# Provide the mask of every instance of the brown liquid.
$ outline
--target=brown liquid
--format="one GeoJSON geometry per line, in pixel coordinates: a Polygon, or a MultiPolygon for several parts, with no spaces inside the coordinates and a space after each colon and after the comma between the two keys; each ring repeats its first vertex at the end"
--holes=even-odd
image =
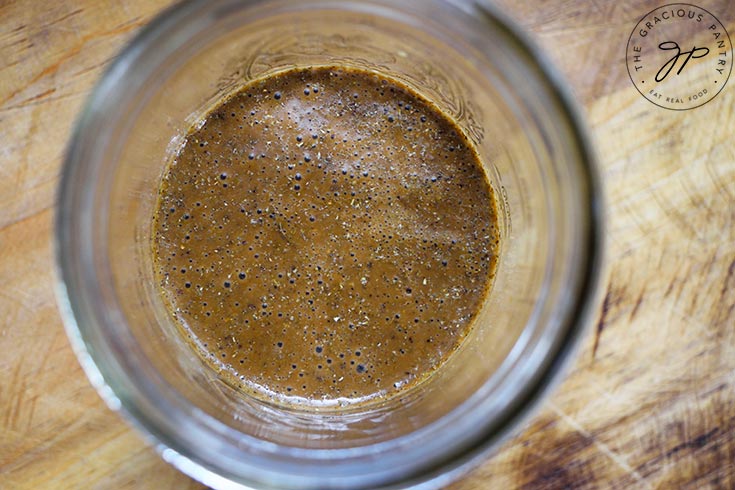
{"type": "Polygon", "coordinates": [[[291,70],[252,83],[210,112],[201,128],[193,130],[163,178],[154,225],[154,258],[163,294],[175,316],[208,360],[246,391],[283,402],[309,404],[361,402],[407,389],[435,370],[462,341],[486,293],[495,267],[498,237],[495,199],[473,148],[453,122],[408,87],[370,72],[336,67],[291,70]]]}

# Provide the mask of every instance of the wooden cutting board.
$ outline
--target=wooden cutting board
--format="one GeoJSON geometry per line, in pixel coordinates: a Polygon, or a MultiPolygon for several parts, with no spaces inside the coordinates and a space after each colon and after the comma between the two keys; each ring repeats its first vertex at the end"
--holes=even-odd
{"type": "MultiPolygon", "coordinates": [[[[710,104],[680,112],[659,108],[643,98],[630,81],[626,67],[626,41],[639,18],[664,2],[550,0],[545,2],[501,0],[506,12],[532,33],[567,78],[586,115],[596,141],[607,202],[607,257],[603,303],[569,376],[522,431],[493,458],[450,488],[457,490],[496,489],[735,488],[735,79],[710,104]]],[[[67,342],[53,295],[51,227],[55,191],[64,147],[83,100],[108,63],[133,33],[170,2],[166,0],[22,2],[0,1],[0,489],[79,488],[185,489],[202,487],[163,463],[118,416],[108,410],[88,383],[67,342]]],[[[721,0],[695,0],[713,14],[735,35],[735,2],[721,0]]]]}

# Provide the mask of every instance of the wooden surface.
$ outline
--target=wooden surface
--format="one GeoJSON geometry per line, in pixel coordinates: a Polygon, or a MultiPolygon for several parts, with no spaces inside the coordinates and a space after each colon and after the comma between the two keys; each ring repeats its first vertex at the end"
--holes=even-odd
{"type": "MultiPolygon", "coordinates": [[[[625,66],[625,44],[634,25],[646,12],[664,3],[556,0],[544,2],[504,0],[509,14],[534,35],[565,74],[585,111],[601,157],[603,181],[608,200],[607,245],[604,304],[569,376],[518,437],[507,442],[498,455],[451,487],[455,490],[495,489],[735,488],[735,122],[735,79],[710,104],[687,112],[664,111],[643,99],[631,84],[625,66]]],[[[0,2],[0,405],[0,489],[87,488],[185,489],[201,487],[162,462],[118,416],[108,410],[88,383],[67,342],[53,296],[51,232],[54,193],[65,143],[83,100],[107,64],[129,38],[167,4],[168,0],[23,2],[0,2]]],[[[735,34],[735,3],[719,0],[697,0],[735,34]]]]}

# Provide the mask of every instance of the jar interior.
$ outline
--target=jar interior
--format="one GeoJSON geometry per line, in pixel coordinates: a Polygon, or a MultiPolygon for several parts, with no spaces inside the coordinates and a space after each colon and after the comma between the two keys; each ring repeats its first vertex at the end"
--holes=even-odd
{"type": "Polygon", "coordinates": [[[119,151],[105,155],[113,171],[108,176],[109,202],[99,220],[107,225],[107,252],[118,308],[153,373],[195,407],[241,433],[283,445],[310,448],[341,448],[373,444],[400,437],[437,421],[481,390],[492,391],[493,380],[503,378],[499,368],[509,357],[534,315],[553,250],[550,227],[557,225],[548,203],[554,202],[546,154],[533,121],[523,111],[524,102],[482,56],[453,35],[447,25],[421,19],[342,10],[301,10],[284,7],[279,13],[261,17],[250,11],[223,18],[218,29],[206,30],[180,47],[172,58],[155,70],[135,99],[119,151]],[[495,281],[464,343],[439,370],[413,390],[376,404],[339,411],[317,412],[270,404],[244,394],[229,384],[201,360],[165,308],[157,290],[151,262],[151,222],[161,175],[189,129],[218,101],[250,80],[293,67],[338,65],[368,69],[404,82],[453,118],[476,146],[500,207],[501,249],[495,281]]]}

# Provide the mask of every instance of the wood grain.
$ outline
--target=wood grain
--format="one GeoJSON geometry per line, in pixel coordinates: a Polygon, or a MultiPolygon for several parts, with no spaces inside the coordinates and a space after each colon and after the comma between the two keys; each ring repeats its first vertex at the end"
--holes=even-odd
{"type": "MultiPolygon", "coordinates": [[[[665,2],[551,0],[543,2],[501,0],[504,9],[534,36],[567,78],[590,123],[600,157],[607,203],[607,255],[604,301],[570,375],[517,437],[507,442],[496,456],[450,487],[455,490],[510,489],[735,488],[735,140],[735,80],[712,102],[684,113],[662,110],[642,98],[629,81],[625,65],[625,46],[631,30],[642,15],[665,2]]],[[[106,1],[81,0],[54,2],[0,2],[0,328],[0,488],[202,488],[161,461],[121,419],[105,407],[84,376],[66,340],[54,300],[51,243],[52,206],[64,147],[82,102],[108,62],[137,29],[170,3],[165,0],[106,1]]],[[[713,13],[735,35],[735,1],[700,0],[696,3],[713,13]]]]}

